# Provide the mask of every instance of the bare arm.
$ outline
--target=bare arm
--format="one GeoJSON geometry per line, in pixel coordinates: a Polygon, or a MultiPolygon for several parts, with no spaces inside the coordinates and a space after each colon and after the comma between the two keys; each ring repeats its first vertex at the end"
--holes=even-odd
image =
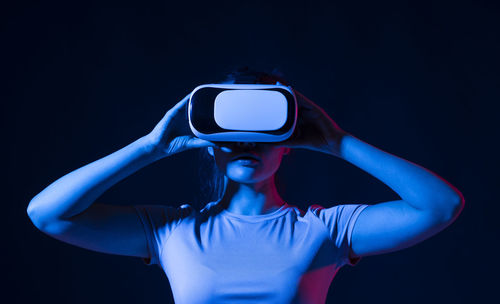
{"type": "Polygon", "coordinates": [[[50,229],[49,225],[52,220],[59,219],[61,220],[70,218],[80,213],[85,210],[101,195],[112,186],[133,173],[154,161],[153,155],[149,152],[145,137],[142,137],[125,147],[113,153],[69,173],[60,178],[51,184],[33,198],[30,203],[27,210],[28,214],[38,228],[50,229]]]}
{"type": "Polygon", "coordinates": [[[381,181],[397,193],[402,199],[367,206],[359,215],[352,230],[351,241],[351,257],[371,255],[403,249],[419,242],[437,233],[453,222],[460,213],[464,205],[464,199],[461,193],[454,187],[443,179],[432,172],[416,164],[381,150],[357,138],[339,127],[324,110],[302,94],[294,89],[299,107],[297,127],[291,138],[278,144],[285,147],[304,148],[321,152],[341,158],[358,167],[381,181]]]}
{"type": "Polygon", "coordinates": [[[352,249],[354,256],[363,256],[377,254],[399,250],[415,244],[439,232],[454,221],[463,208],[465,199],[457,189],[440,177],[428,170],[416,164],[381,150],[347,133],[341,140],[340,149],[340,157],[362,169],[392,188],[402,199],[380,203],[367,207],[359,216],[354,227],[352,237],[352,249]]]}
{"type": "Polygon", "coordinates": [[[48,235],[65,242],[96,251],[108,253],[142,257],[149,257],[146,237],[140,220],[132,206],[117,206],[93,203],[100,195],[116,183],[140,169],[157,160],[188,149],[215,145],[210,142],[195,138],[190,135],[181,135],[182,131],[186,130],[186,102],[190,99],[189,94],[164,115],[162,119],[149,134],[137,140],[117,151],[67,174],[55,181],[32,199],[27,208],[28,215],[36,227],[48,235]]]}
{"type": "Polygon", "coordinates": [[[135,211],[131,206],[117,206],[93,203],[102,193],[121,180],[147,165],[155,161],[154,155],[150,153],[146,137],[142,137],[123,148],[113,153],[69,173],[58,179],[34,197],[28,205],[27,212],[34,225],[40,230],[54,238],[81,247],[101,252],[144,257],[148,257],[148,253],[143,229],[135,211]]]}

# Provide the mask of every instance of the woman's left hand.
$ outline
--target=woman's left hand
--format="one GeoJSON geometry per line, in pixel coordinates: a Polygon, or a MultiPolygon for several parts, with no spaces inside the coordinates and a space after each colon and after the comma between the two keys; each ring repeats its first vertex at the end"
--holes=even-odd
{"type": "Polygon", "coordinates": [[[342,137],[348,133],[343,130],[329,117],[325,111],[302,94],[296,90],[292,89],[296,97],[298,105],[298,112],[297,123],[294,131],[291,137],[284,141],[276,143],[277,145],[292,148],[304,148],[329,154],[340,157],[340,145],[342,137]]]}

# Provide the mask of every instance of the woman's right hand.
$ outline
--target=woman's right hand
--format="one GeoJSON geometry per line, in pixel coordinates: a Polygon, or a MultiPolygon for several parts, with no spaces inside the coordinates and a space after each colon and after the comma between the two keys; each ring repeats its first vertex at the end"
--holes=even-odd
{"type": "Polygon", "coordinates": [[[150,133],[145,136],[149,146],[149,151],[154,154],[157,158],[163,158],[189,149],[206,147],[210,146],[214,147],[218,147],[215,143],[201,139],[193,135],[188,125],[187,106],[191,93],[190,93],[167,112],[161,120],[150,133]]]}

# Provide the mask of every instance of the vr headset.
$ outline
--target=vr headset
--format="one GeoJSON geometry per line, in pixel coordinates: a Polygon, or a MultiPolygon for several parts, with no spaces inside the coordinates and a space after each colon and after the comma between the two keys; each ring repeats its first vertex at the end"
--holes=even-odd
{"type": "Polygon", "coordinates": [[[205,84],[196,87],[191,94],[188,105],[188,114],[189,126],[194,135],[201,139],[209,141],[244,142],[279,142],[288,139],[292,134],[296,126],[298,110],[296,97],[291,88],[280,84],[273,85],[269,84],[205,84]]]}

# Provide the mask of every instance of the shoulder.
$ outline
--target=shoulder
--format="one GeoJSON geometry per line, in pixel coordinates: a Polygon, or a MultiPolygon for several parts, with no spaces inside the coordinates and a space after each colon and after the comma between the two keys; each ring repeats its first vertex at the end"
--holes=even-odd
{"type": "Polygon", "coordinates": [[[311,204],[313,205],[309,205],[305,213],[306,215],[309,214],[316,216],[314,217],[319,217],[323,215],[325,212],[329,211],[329,212],[333,211],[333,208],[337,208],[339,206],[327,207],[323,206],[325,205],[315,204],[311,204]]]}
{"type": "Polygon", "coordinates": [[[324,207],[320,205],[316,204],[308,206],[305,210],[298,207],[298,206],[288,203],[286,204],[287,209],[291,210],[291,214],[294,214],[295,216],[303,218],[313,214],[317,216],[319,210],[324,209],[324,207]]]}
{"type": "Polygon", "coordinates": [[[338,226],[343,227],[350,224],[355,221],[361,212],[370,205],[364,204],[344,203],[329,207],[325,207],[321,205],[315,204],[308,207],[307,213],[320,220],[326,225],[332,228],[338,226]]]}
{"type": "Polygon", "coordinates": [[[327,207],[318,204],[310,205],[307,210],[308,213],[312,213],[316,215],[317,216],[321,216],[325,214],[349,213],[356,210],[357,209],[363,209],[367,207],[369,205],[357,203],[341,203],[343,204],[338,204],[333,206],[327,207]]]}
{"type": "Polygon", "coordinates": [[[328,207],[324,207],[323,205],[315,204],[308,206],[307,212],[310,212],[316,214],[316,215],[328,207]]]}

